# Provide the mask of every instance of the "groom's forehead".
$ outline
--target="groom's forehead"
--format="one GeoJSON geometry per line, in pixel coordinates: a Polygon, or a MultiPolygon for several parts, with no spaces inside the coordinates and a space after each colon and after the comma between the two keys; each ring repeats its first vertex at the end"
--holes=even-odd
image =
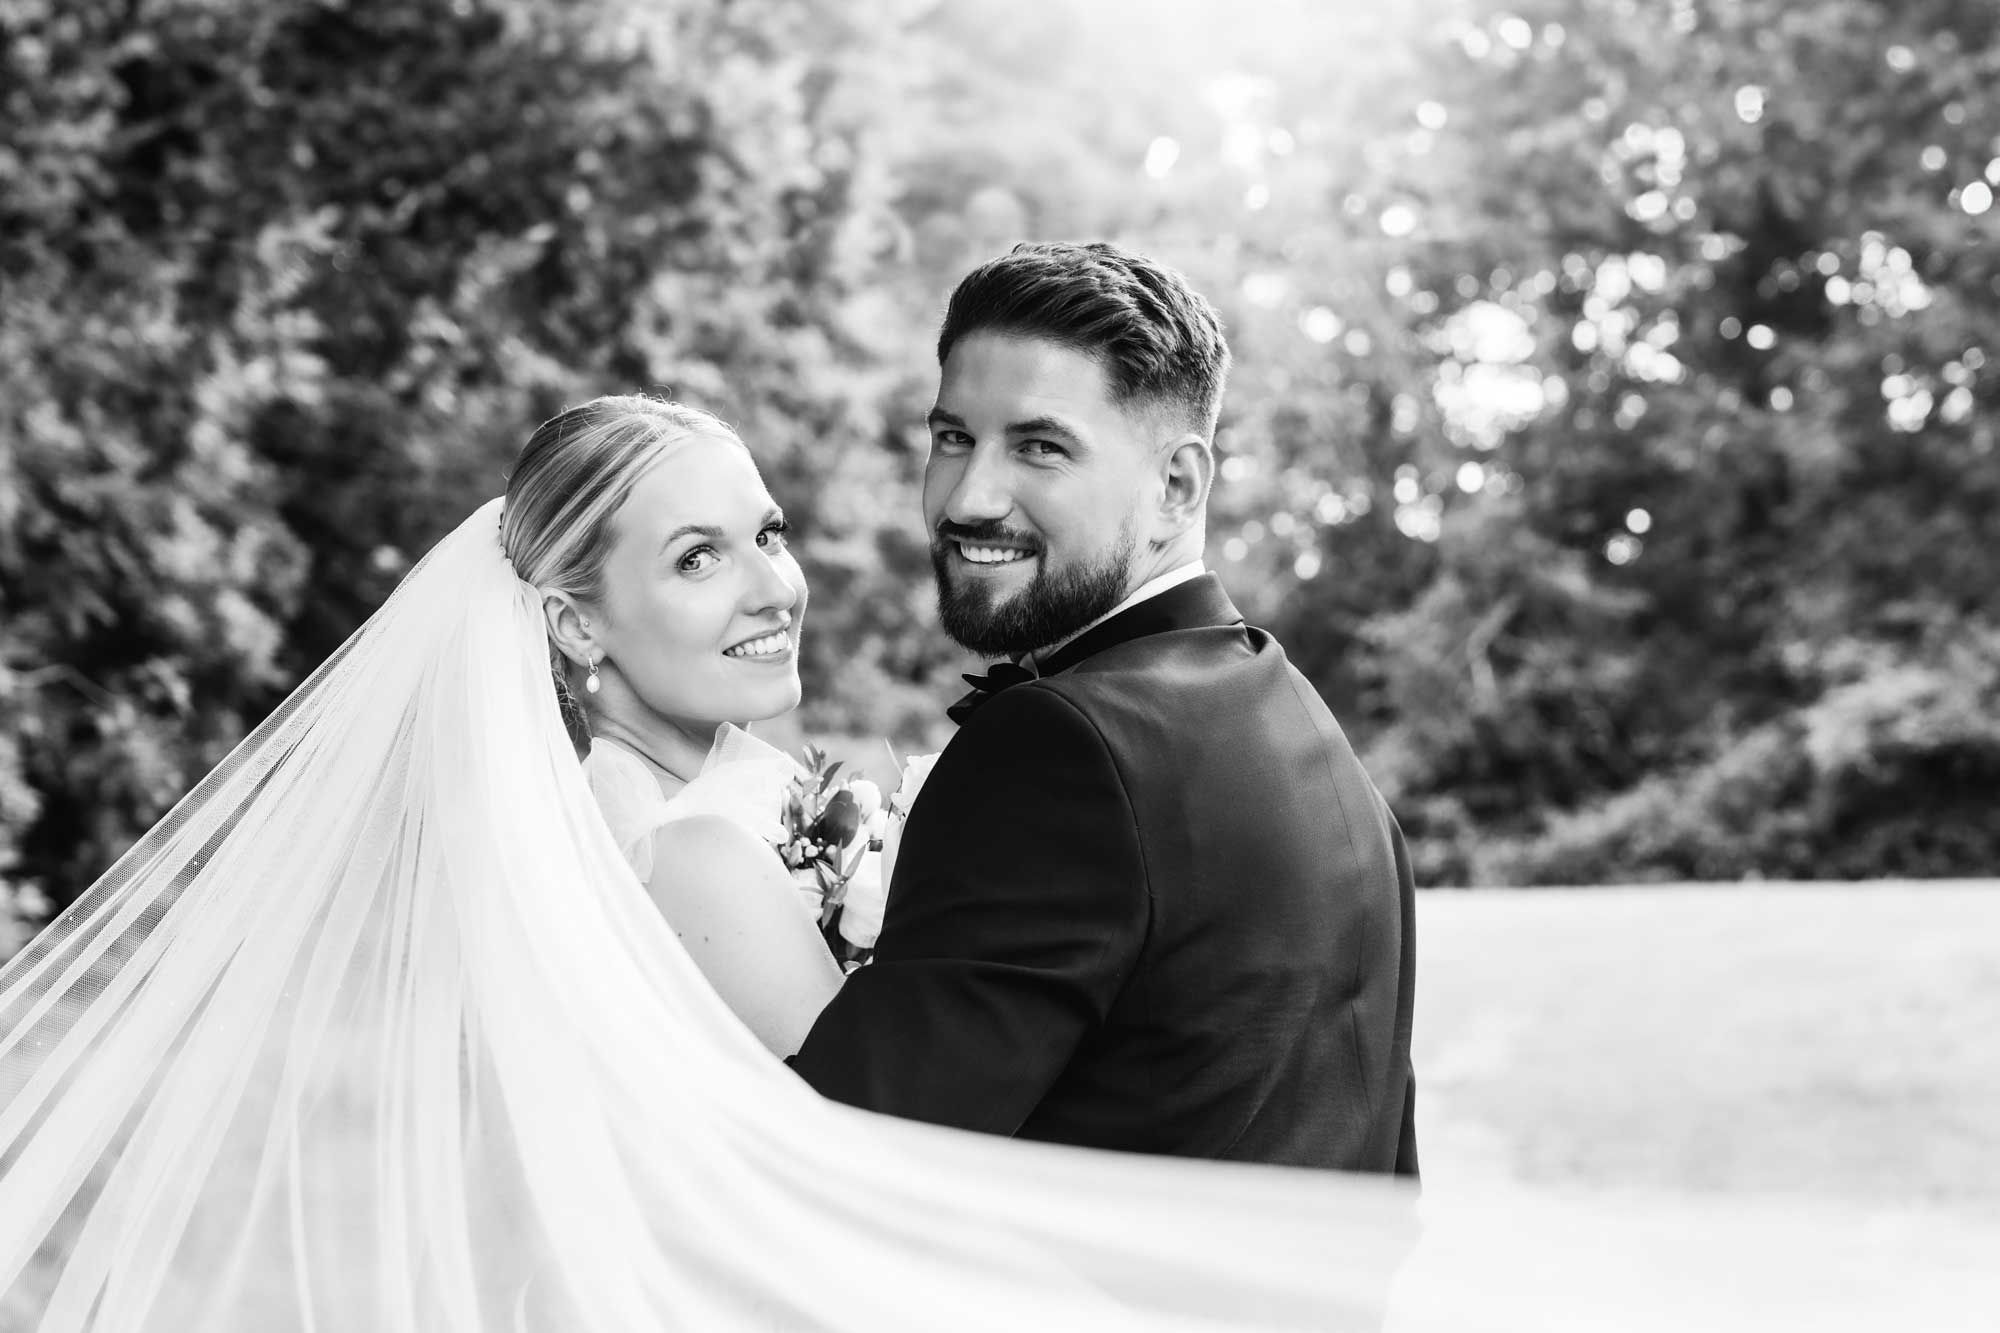
{"type": "Polygon", "coordinates": [[[1098,356],[1049,339],[985,331],[962,337],[941,366],[939,398],[972,396],[996,400],[1023,398],[1082,406],[1109,403],[1114,396],[1107,368],[1098,356]]]}
{"type": "Polygon", "coordinates": [[[1155,404],[1118,398],[1106,367],[1097,359],[1063,345],[1041,340],[975,334],[956,346],[942,369],[937,398],[929,417],[932,427],[949,426],[981,438],[1016,437],[1062,433],[1079,440],[1129,439],[1143,449],[1161,429],[1155,404]]]}

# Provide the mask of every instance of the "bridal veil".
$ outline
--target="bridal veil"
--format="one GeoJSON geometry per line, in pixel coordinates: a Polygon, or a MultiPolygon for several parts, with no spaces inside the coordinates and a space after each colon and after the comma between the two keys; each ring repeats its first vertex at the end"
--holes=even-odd
{"type": "Polygon", "coordinates": [[[1399,1252],[1408,1201],[1388,1190],[1311,1188],[1289,1173],[1039,1149],[876,1117],[822,1100],[763,1050],[707,986],[644,894],[595,808],[555,706],[537,598],[501,556],[494,501],[443,541],[369,622],[0,976],[0,1324],[49,1330],[312,1330],[870,1328],[1321,1326],[1352,1299],[1368,1309],[1399,1252]]]}
{"type": "MultiPolygon", "coordinates": [[[[111,870],[0,972],[0,1327],[47,1330],[293,1330],[422,1333],[438,1330],[1379,1328],[1393,1277],[1415,1238],[1414,1197],[1389,1181],[1028,1145],[878,1117],[822,1100],[771,1058],[711,991],[644,894],[591,800],[551,690],[538,599],[500,554],[496,500],[443,540],[376,615],[111,870]]],[[[1445,1229],[1409,1265],[1427,1284],[1400,1327],[1559,1327],[1531,1317],[1561,1306],[1546,1289],[1505,1295],[1505,1255],[1550,1257],[1537,1242],[1590,1231],[1585,1214],[1500,1211],[1490,1227],[1445,1229]]]]}

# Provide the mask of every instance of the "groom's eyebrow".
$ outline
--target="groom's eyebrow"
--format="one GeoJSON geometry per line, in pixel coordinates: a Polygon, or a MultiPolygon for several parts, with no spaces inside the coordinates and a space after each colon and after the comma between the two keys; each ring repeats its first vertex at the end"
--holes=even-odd
{"type": "MultiPolygon", "coordinates": [[[[1060,419],[1050,416],[1039,416],[1007,424],[1005,431],[1009,436],[1054,436],[1073,443],[1081,443],[1081,438],[1075,430],[1060,419]]],[[[927,415],[927,424],[934,429],[942,425],[964,431],[969,429],[965,420],[956,414],[941,408],[933,408],[927,415]]]]}
{"type": "Polygon", "coordinates": [[[1079,437],[1075,430],[1059,419],[1047,415],[1008,424],[1008,433],[1013,435],[1056,436],[1070,442],[1079,442],[1079,437]]]}

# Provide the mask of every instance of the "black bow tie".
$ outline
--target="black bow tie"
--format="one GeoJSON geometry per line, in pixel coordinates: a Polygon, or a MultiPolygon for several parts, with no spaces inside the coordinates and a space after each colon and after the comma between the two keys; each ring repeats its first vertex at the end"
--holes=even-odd
{"type": "Polygon", "coordinates": [[[973,687],[971,692],[947,708],[947,715],[955,724],[962,725],[974,710],[1001,690],[1037,678],[1036,672],[1010,662],[1001,662],[993,665],[984,676],[966,673],[962,678],[973,687]]]}

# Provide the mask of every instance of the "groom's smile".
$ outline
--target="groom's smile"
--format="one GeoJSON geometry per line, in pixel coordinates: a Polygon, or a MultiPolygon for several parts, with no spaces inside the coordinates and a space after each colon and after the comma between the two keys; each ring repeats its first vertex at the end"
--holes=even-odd
{"type": "Polygon", "coordinates": [[[975,577],[1022,569],[1031,565],[1040,552],[1042,546],[1030,537],[1003,528],[997,524],[958,524],[946,520],[938,525],[937,540],[957,559],[952,562],[958,573],[975,577]]]}
{"type": "Polygon", "coordinates": [[[1032,553],[1020,549],[979,545],[958,542],[958,553],[968,562],[976,566],[994,566],[1018,562],[1029,558],[1032,553]]]}

